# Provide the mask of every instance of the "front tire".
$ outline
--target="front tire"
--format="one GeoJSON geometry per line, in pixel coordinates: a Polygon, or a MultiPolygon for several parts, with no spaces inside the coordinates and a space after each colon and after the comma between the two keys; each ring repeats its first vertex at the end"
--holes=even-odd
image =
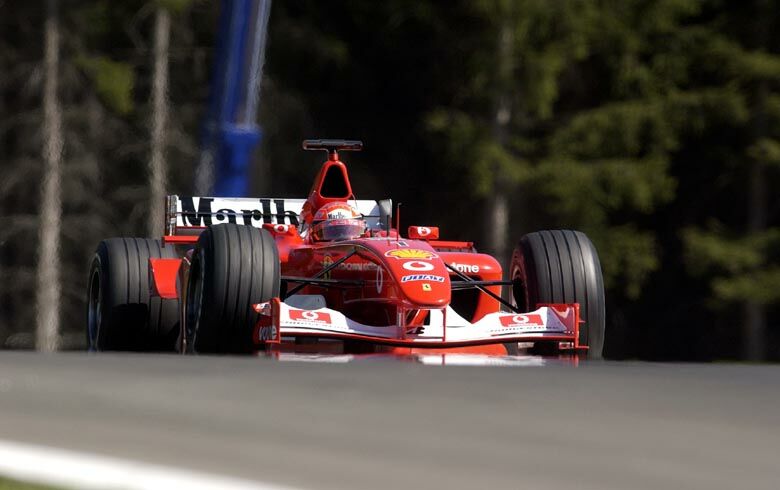
{"type": "Polygon", "coordinates": [[[513,287],[513,298],[520,311],[531,311],[540,303],[580,303],[580,317],[585,322],[580,325],[580,345],[588,345],[587,358],[598,359],[602,357],[606,320],[603,278],[597,251],[587,236],[583,232],[568,230],[553,230],[531,233],[523,236],[514,250],[510,271],[513,287]]]}
{"type": "Polygon", "coordinates": [[[178,330],[178,301],[150,297],[149,258],[178,258],[172,246],[162,247],[159,240],[140,238],[112,238],[101,241],[98,246],[90,268],[87,298],[87,324],[86,333],[89,350],[98,351],[108,350],[121,351],[173,351],[178,330]]]}
{"type": "Polygon", "coordinates": [[[184,306],[185,332],[188,350],[203,353],[249,353],[254,346],[252,335],[258,316],[251,306],[279,296],[280,284],[280,263],[275,241],[267,230],[232,224],[222,224],[209,227],[200,236],[192,257],[186,289],[186,302],[184,306]]]}

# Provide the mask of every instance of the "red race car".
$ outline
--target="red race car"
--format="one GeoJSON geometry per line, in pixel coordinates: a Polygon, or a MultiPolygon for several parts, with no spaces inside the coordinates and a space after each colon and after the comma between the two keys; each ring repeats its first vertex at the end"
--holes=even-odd
{"type": "Polygon", "coordinates": [[[168,196],[163,239],[113,238],[100,242],[89,273],[87,335],[90,350],[170,350],[205,353],[244,353],[248,352],[358,354],[474,353],[505,356],[527,350],[547,355],[601,357],[605,325],[603,281],[597,251],[583,232],[560,230],[533,232],[521,238],[506,272],[493,256],[477,252],[472,242],[442,240],[437,226],[410,226],[403,237],[389,200],[355,200],[345,164],[339,160],[338,151],[361,150],[362,142],[340,140],[306,140],[303,149],[328,151],[328,159],[323,164],[306,199],[262,199],[168,196]]]}

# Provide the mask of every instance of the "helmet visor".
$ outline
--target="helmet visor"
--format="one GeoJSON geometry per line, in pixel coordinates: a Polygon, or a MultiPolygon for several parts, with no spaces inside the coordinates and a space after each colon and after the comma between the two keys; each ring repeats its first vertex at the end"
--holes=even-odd
{"type": "Polygon", "coordinates": [[[344,240],[360,237],[365,231],[366,225],[364,220],[352,219],[346,219],[342,220],[331,220],[324,222],[314,231],[313,229],[314,237],[319,240],[331,241],[344,240]]]}

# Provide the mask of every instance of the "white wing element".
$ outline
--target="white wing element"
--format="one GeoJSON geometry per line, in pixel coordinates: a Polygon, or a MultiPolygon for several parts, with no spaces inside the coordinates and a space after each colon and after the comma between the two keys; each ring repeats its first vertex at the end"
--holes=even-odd
{"type": "Polygon", "coordinates": [[[552,359],[541,356],[531,355],[500,355],[449,353],[444,352],[403,354],[381,353],[353,354],[330,354],[322,353],[318,354],[289,352],[269,352],[268,356],[282,362],[304,362],[338,364],[369,362],[379,359],[399,359],[434,366],[480,366],[503,367],[541,367],[549,365],[568,365],[573,364],[571,360],[552,359]]]}
{"type": "Polygon", "coordinates": [[[473,324],[460,316],[450,307],[440,310],[430,310],[428,324],[416,326],[374,326],[361,324],[332,309],[324,308],[311,310],[299,309],[276,300],[255,305],[255,309],[264,316],[256,330],[256,341],[261,342],[279,342],[282,337],[312,337],[363,340],[382,344],[427,347],[449,347],[511,342],[535,342],[542,341],[575,342],[578,335],[578,317],[576,305],[564,305],[544,306],[532,312],[521,314],[500,312],[489,314],[473,324]]]}
{"type": "MultiPolygon", "coordinates": [[[[196,227],[203,227],[208,225],[226,223],[235,223],[257,227],[261,227],[265,224],[295,224],[299,221],[299,217],[306,199],[270,198],[234,198],[212,197],[190,197],[171,195],[168,203],[167,220],[175,220],[175,227],[181,228],[196,227]]],[[[371,228],[377,228],[380,223],[380,209],[377,200],[351,200],[347,202],[366,217],[367,224],[371,228]]]]}

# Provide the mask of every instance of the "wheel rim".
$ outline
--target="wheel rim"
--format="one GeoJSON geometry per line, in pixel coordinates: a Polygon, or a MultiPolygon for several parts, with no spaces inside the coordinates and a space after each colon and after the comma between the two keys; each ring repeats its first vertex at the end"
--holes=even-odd
{"type": "Polygon", "coordinates": [[[103,301],[99,270],[95,269],[90,280],[88,307],[88,328],[87,332],[88,338],[88,348],[91,352],[98,350],[98,339],[100,328],[102,313],[102,307],[103,301]]]}

